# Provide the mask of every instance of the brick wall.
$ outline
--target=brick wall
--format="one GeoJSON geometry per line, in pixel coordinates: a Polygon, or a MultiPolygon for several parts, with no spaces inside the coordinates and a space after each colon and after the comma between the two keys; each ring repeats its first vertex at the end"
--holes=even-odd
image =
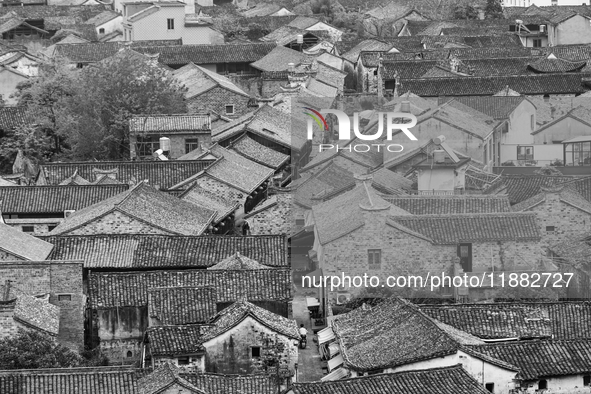
{"type": "Polygon", "coordinates": [[[188,100],[188,105],[189,113],[202,113],[211,110],[215,111],[224,116],[233,117],[237,117],[247,113],[251,110],[247,105],[250,98],[233,92],[220,87],[216,87],[198,96],[192,98],[188,100]],[[234,105],[234,115],[226,114],[225,107],[227,105],[234,105]]]}
{"type": "Polygon", "coordinates": [[[0,305],[0,339],[1,339],[15,335],[17,331],[17,323],[13,320],[14,312],[14,307],[15,307],[14,303],[11,305],[0,305]]]}
{"type": "Polygon", "coordinates": [[[217,194],[222,197],[234,202],[237,202],[241,204],[245,204],[247,195],[246,197],[245,193],[228,185],[213,178],[208,176],[203,176],[197,180],[197,184],[201,187],[206,190],[217,194]]]}
{"type": "Polygon", "coordinates": [[[174,234],[151,226],[134,218],[128,216],[122,213],[115,211],[88,223],[67,233],[69,235],[82,235],[105,234],[145,234],[168,235],[174,234]]]}
{"type": "Polygon", "coordinates": [[[141,359],[142,351],[142,339],[117,339],[119,340],[101,341],[100,343],[100,347],[103,354],[108,358],[110,363],[117,364],[133,364],[141,359]]]}
{"type": "Polygon", "coordinates": [[[296,223],[292,212],[291,197],[291,193],[287,192],[282,192],[275,195],[277,202],[271,207],[247,217],[245,218],[251,223],[251,235],[267,235],[290,234],[292,225],[296,223]]]}
{"type": "Polygon", "coordinates": [[[84,311],[86,303],[86,297],[83,291],[83,263],[53,261],[51,262],[25,262],[17,264],[5,263],[0,263],[0,278],[11,281],[11,285],[28,294],[33,295],[50,294],[49,302],[60,307],[60,324],[58,338],[59,342],[75,350],[80,350],[84,343],[84,311]],[[59,300],[59,294],[71,296],[71,300],[59,300]]]}
{"type": "Polygon", "coordinates": [[[265,79],[262,83],[262,90],[261,95],[264,97],[270,97],[282,92],[281,86],[285,86],[289,83],[287,79],[283,80],[275,80],[265,79]]]}
{"type": "Polygon", "coordinates": [[[140,358],[139,345],[143,339],[143,335],[148,325],[147,307],[123,307],[117,308],[99,309],[94,312],[93,324],[98,333],[100,346],[107,356],[113,362],[119,362],[126,363],[135,361],[140,358]],[[128,357],[130,351],[132,356],[128,357]]]}
{"type": "Polygon", "coordinates": [[[591,231],[591,215],[560,200],[559,194],[548,192],[544,203],[538,205],[528,210],[537,213],[537,218],[542,236],[542,242],[544,246],[549,246],[569,240],[591,231]],[[547,231],[548,226],[553,226],[555,231],[547,231]]]}
{"type": "Polygon", "coordinates": [[[249,374],[255,372],[260,364],[260,359],[252,358],[252,346],[259,346],[262,357],[277,341],[281,341],[285,346],[285,350],[281,356],[281,364],[289,367],[290,371],[294,371],[294,365],[297,361],[297,348],[289,338],[282,336],[262,325],[255,320],[249,317],[232,329],[216,338],[205,343],[206,353],[205,367],[207,372],[230,374],[249,374]]]}
{"type": "Polygon", "coordinates": [[[230,80],[245,91],[245,92],[254,97],[261,96],[263,82],[260,76],[247,76],[233,75],[232,74],[225,76],[230,80]]]}
{"type": "MultiPolygon", "coordinates": [[[[385,224],[386,216],[382,210],[374,212],[365,212],[366,218],[365,226],[322,247],[320,263],[324,270],[324,275],[358,275],[379,276],[383,284],[387,276],[414,275],[425,275],[429,272],[433,275],[452,274],[454,265],[458,261],[456,245],[435,245],[430,242],[408,234],[385,224]],[[368,249],[381,249],[381,269],[369,269],[368,249]]],[[[541,247],[538,241],[524,242],[509,241],[511,242],[489,242],[472,244],[473,262],[473,272],[487,272],[493,263],[497,269],[509,270],[527,267],[531,264],[537,264],[541,256],[541,247]]],[[[357,294],[361,289],[354,288],[349,291],[357,294]]]]}
{"type": "Polygon", "coordinates": [[[0,251],[0,261],[6,261],[23,260],[23,259],[16,256],[5,251],[1,250],[0,251]]]}

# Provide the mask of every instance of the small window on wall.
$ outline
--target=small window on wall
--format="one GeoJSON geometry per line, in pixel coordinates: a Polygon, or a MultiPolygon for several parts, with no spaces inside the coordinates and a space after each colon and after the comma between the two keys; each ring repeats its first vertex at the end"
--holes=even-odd
{"type": "Polygon", "coordinates": [[[167,21],[167,29],[170,30],[174,30],[174,19],[170,18],[168,18],[167,21]]]}
{"type": "Polygon", "coordinates": [[[23,232],[28,233],[33,233],[35,230],[34,226],[23,226],[22,229],[23,232]]]}
{"type": "Polygon", "coordinates": [[[546,226],[546,232],[550,233],[555,232],[555,226],[546,226]]]}
{"type": "Polygon", "coordinates": [[[99,34],[104,34],[105,33],[105,29],[104,28],[100,28],[99,30],[99,34]]]}
{"type": "Polygon", "coordinates": [[[234,113],[234,105],[226,105],[225,108],[225,113],[228,115],[233,115],[234,113]]]}
{"type": "Polygon", "coordinates": [[[533,146],[518,146],[517,149],[517,160],[533,160],[534,158],[534,153],[533,146]]]}
{"type": "Polygon", "coordinates": [[[176,360],[178,361],[178,365],[189,365],[190,363],[190,358],[188,357],[180,357],[176,360]]]}
{"type": "Polygon", "coordinates": [[[194,150],[199,148],[199,139],[195,138],[190,138],[185,140],[185,153],[188,153],[194,150]]]}
{"type": "Polygon", "coordinates": [[[542,40],[540,39],[533,39],[533,47],[542,47],[542,40]]]}
{"type": "Polygon", "coordinates": [[[486,390],[492,393],[494,393],[494,383],[486,383],[485,386],[486,390]]]}
{"type": "Polygon", "coordinates": [[[369,250],[368,251],[368,261],[369,269],[374,270],[380,270],[381,268],[381,250],[379,249],[371,249],[369,250]]]}
{"type": "Polygon", "coordinates": [[[58,301],[71,301],[72,297],[70,294],[62,294],[58,295],[58,301]]]}
{"type": "Polygon", "coordinates": [[[531,130],[534,130],[535,126],[534,117],[533,113],[531,116],[530,114],[530,122],[531,130]]]}
{"type": "Polygon", "coordinates": [[[590,386],[591,384],[591,375],[584,375],[583,378],[583,385],[586,386],[590,386]]]}
{"type": "Polygon", "coordinates": [[[126,356],[128,358],[132,358],[133,356],[133,352],[131,351],[127,351],[126,356]]]}
{"type": "Polygon", "coordinates": [[[538,386],[538,390],[546,390],[547,388],[547,380],[543,379],[539,381],[538,386]]]}
{"type": "Polygon", "coordinates": [[[49,225],[48,228],[48,232],[50,232],[58,226],[56,225],[49,225]]]}
{"type": "Polygon", "coordinates": [[[261,347],[255,346],[254,345],[251,349],[251,357],[254,358],[260,358],[261,356],[261,347]]]}

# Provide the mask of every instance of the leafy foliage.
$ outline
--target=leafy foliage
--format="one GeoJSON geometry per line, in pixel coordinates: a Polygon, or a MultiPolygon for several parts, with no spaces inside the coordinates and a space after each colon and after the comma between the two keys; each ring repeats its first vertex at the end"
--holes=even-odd
{"type": "Polygon", "coordinates": [[[503,18],[503,11],[502,7],[501,2],[500,0],[487,0],[487,2],[485,10],[485,14],[487,19],[499,19],[503,18]]]}
{"type": "Polygon", "coordinates": [[[453,19],[473,20],[478,19],[479,14],[475,7],[470,4],[461,4],[463,5],[457,4],[453,9],[453,19]]]}
{"type": "Polygon", "coordinates": [[[547,166],[542,167],[539,169],[534,171],[535,174],[542,175],[559,175],[559,176],[563,175],[561,171],[554,167],[550,165],[545,165],[547,166]]]}
{"type": "Polygon", "coordinates": [[[49,159],[53,155],[54,149],[53,138],[44,131],[41,127],[33,125],[24,125],[11,132],[7,133],[1,140],[0,145],[0,171],[9,173],[13,163],[20,149],[25,156],[30,159],[35,163],[42,162],[49,159]]]}
{"type": "Polygon", "coordinates": [[[0,339],[0,369],[25,369],[48,368],[76,367],[84,364],[84,359],[75,352],[59,344],[51,336],[36,331],[24,330],[20,330],[16,336],[0,339]]]}

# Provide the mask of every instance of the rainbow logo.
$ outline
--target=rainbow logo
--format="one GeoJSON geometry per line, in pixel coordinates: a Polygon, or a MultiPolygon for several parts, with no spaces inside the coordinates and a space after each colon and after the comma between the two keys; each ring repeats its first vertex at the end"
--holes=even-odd
{"type": "Polygon", "coordinates": [[[311,108],[305,107],[303,108],[305,109],[312,112],[312,113],[305,112],[303,113],[311,117],[317,123],[321,130],[328,130],[328,126],[326,121],[324,117],[321,114],[321,113],[311,108]]]}

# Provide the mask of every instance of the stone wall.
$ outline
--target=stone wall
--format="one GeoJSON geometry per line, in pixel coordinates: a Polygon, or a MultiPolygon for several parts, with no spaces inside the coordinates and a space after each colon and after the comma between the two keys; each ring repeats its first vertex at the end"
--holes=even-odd
{"type": "Polygon", "coordinates": [[[76,350],[80,350],[84,343],[84,311],[86,303],[86,297],[83,291],[83,263],[56,261],[54,262],[23,262],[18,264],[0,263],[0,278],[11,281],[11,285],[28,294],[33,295],[50,294],[49,302],[60,307],[60,323],[58,341],[67,346],[76,350]]]}
{"type": "Polygon", "coordinates": [[[241,95],[220,87],[216,87],[198,96],[192,98],[188,100],[188,108],[190,114],[207,112],[211,110],[215,111],[223,116],[232,117],[238,117],[251,111],[248,107],[249,97],[241,95]],[[226,114],[225,105],[234,105],[234,114],[226,114]]]}
{"type": "Polygon", "coordinates": [[[14,303],[10,304],[0,304],[0,339],[13,336],[17,333],[17,324],[14,320],[13,315],[14,317],[15,304],[14,303]]]}
{"type": "Polygon", "coordinates": [[[253,210],[254,214],[247,215],[246,218],[250,223],[251,235],[267,235],[290,234],[291,228],[295,223],[292,211],[291,196],[291,192],[282,192],[274,195],[277,202],[268,208],[258,212],[256,208],[253,210]]]}
{"type": "Polygon", "coordinates": [[[134,362],[139,359],[141,352],[140,352],[143,335],[148,326],[148,318],[147,307],[121,307],[119,308],[98,309],[94,312],[93,324],[98,334],[100,346],[111,362],[124,363],[129,363],[134,362]]]}
{"type": "Polygon", "coordinates": [[[23,260],[23,259],[7,252],[2,250],[0,250],[0,261],[6,261],[23,260]]]}
{"type": "Polygon", "coordinates": [[[290,371],[294,372],[294,365],[297,361],[297,346],[292,339],[282,336],[262,325],[255,320],[249,317],[232,329],[217,337],[205,343],[206,353],[205,367],[207,372],[230,374],[249,374],[259,370],[262,358],[279,342],[284,343],[284,351],[280,356],[280,364],[288,367],[290,371]],[[260,347],[260,357],[252,357],[252,347],[260,347]]]}
{"type": "Polygon", "coordinates": [[[119,212],[115,211],[104,216],[96,219],[80,227],[66,233],[68,235],[83,235],[106,234],[144,234],[167,235],[172,235],[173,233],[165,231],[155,227],[119,212]]]}

